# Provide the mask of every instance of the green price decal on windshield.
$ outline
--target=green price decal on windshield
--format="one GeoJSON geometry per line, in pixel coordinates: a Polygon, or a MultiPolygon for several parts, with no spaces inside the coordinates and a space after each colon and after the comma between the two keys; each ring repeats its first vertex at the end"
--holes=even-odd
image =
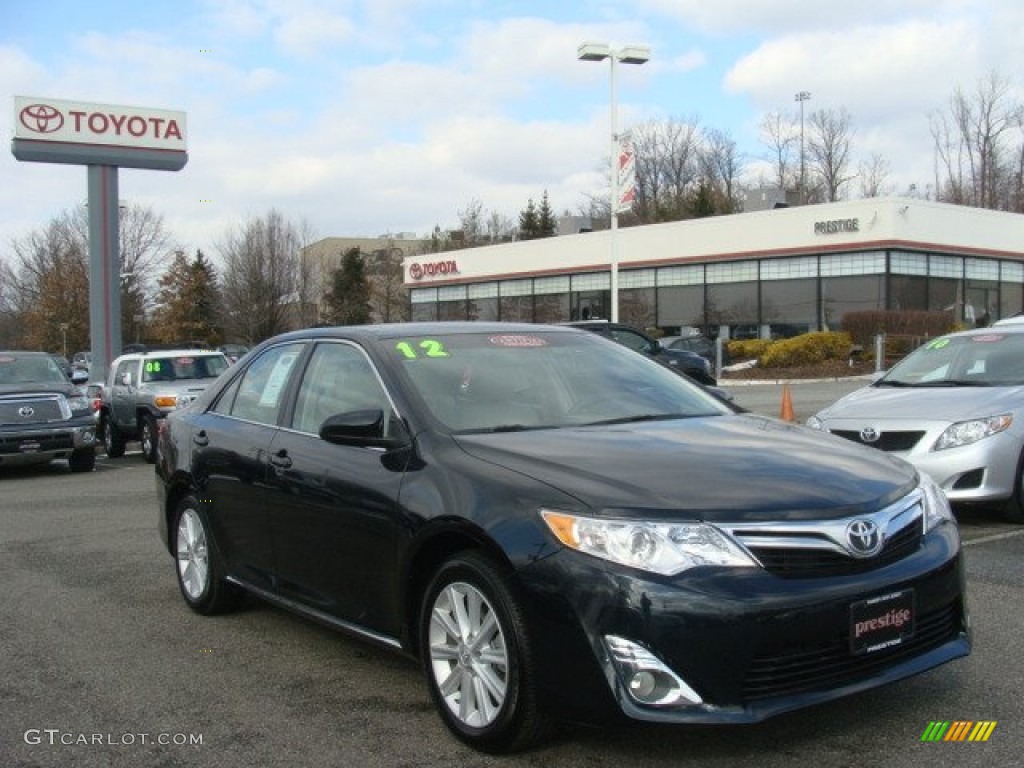
{"type": "Polygon", "coordinates": [[[158,361],[150,361],[145,364],[145,368],[146,372],[150,373],[159,372],[161,369],[161,363],[158,361]]]}
{"type": "Polygon", "coordinates": [[[397,343],[395,348],[407,359],[415,359],[422,356],[429,357],[448,357],[449,355],[442,342],[432,339],[424,339],[414,344],[404,341],[397,343]]]}

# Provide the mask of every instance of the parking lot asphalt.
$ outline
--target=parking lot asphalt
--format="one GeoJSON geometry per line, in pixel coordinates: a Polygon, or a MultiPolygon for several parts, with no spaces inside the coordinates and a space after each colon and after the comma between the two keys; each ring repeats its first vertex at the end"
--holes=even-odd
{"type": "MultiPolygon", "coordinates": [[[[171,558],[157,542],[153,468],[136,452],[119,461],[100,456],[96,472],[72,476],[64,463],[3,473],[0,479],[0,694],[0,765],[5,766],[434,766],[560,766],[596,768],[630,766],[824,766],[1018,766],[1024,743],[1024,670],[1017,653],[1024,614],[1024,530],[1002,523],[992,510],[961,514],[975,644],[973,655],[899,684],[748,727],[635,727],[616,729],[567,728],[551,743],[531,753],[502,758],[479,755],[451,739],[433,710],[419,668],[411,661],[253,601],[236,614],[210,619],[191,614],[179,597],[171,558]],[[987,743],[921,742],[932,721],[996,721],[987,743]]],[[[768,402],[778,393],[765,390],[756,395],[768,402]]]]}

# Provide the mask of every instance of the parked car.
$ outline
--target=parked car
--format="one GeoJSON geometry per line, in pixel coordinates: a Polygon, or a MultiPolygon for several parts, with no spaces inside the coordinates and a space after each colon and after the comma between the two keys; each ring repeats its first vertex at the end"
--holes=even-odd
{"type": "Polygon", "coordinates": [[[936,338],[909,354],[877,381],[843,398],[810,418],[808,425],[891,453],[909,461],[932,477],[953,503],[1002,503],[1008,520],[1024,524],[1024,325],[1007,325],[956,333],[936,338]]]}
{"type": "Polygon", "coordinates": [[[229,343],[217,347],[218,351],[220,351],[226,356],[230,363],[234,364],[236,362],[248,352],[250,348],[247,346],[240,344],[229,343]]]}
{"type": "Polygon", "coordinates": [[[73,369],[79,369],[84,371],[88,374],[91,369],[92,361],[92,355],[91,351],[81,351],[75,353],[72,358],[71,363],[73,369]]]}
{"type": "Polygon", "coordinates": [[[100,418],[100,430],[107,455],[114,459],[124,455],[127,441],[139,440],[144,458],[152,464],[155,460],[157,424],[170,412],[188,404],[228,367],[228,361],[221,352],[189,349],[148,351],[123,355],[115,359],[109,367],[108,378],[101,392],[103,400],[100,418]]]}
{"type": "Polygon", "coordinates": [[[65,372],[50,354],[42,352],[2,351],[0,355],[0,466],[47,463],[55,459],[66,459],[72,472],[92,471],[95,463],[96,430],[87,398],[68,378],[65,372]]]}
{"type": "Polygon", "coordinates": [[[665,349],[654,339],[641,331],[628,325],[601,320],[567,322],[567,326],[584,329],[604,336],[645,355],[664,365],[683,373],[703,385],[714,386],[717,382],[713,369],[709,360],[694,352],[682,349],[665,349]]]}
{"type": "MultiPolygon", "coordinates": [[[[717,357],[717,349],[716,342],[703,335],[689,335],[687,336],[666,336],[658,339],[659,344],[666,350],[683,350],[695,353],[707,359],[714,365],[717,357]]],[[[728,352],[727,344],[722,343],[722,364],[727,365],[731,363],[731,358],[728,352]]]]}
{"type": "Polygon", "coordinates": [[[247,593],[420,660],[438,714],[455,736],[482,751],[507,751],[536,743],[559,720],[606,722],[625,719],[666,723],[744,723],[899,680],[970,653],[960,538],[947,501],[927,476],[885,454],[771,418],[735,413],[703,389],[667,368],[592,333],[562,326],[488,323],[426,323],[309,329],[266,340],[163,426],[156,463],[159,535],[170,556],[184,602],[201,615],[227,611],[247,593]]]}

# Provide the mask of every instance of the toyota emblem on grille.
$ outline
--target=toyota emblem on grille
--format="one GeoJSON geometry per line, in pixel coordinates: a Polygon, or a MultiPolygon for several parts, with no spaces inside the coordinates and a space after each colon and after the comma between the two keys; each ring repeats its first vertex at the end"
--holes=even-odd
{"type": "Polygon", "coordinates": [[[876,523],[867,519],[853,520],[847,527],[846,534],[850,552],[857,557],[869,557],[874,555],[882,548],[883,538],[876,523]]]}
{"type": "Polygon", "coordinates": [[[25,128],[36,133],[52,133],[62,129],[64,122],[64,116],[57,108],[46,104],[33,104],[23,108],[19,116],[20,121],[25,128]]]}
{"type": "Polygon", "coordinates": [[[33,416],[35,412],[33,408],[29,406],[23,406],[18,410],[18,414],[24,418],[28,418],[33,416]]]}
{"type": "Polygon", "coordinates": [[[872,427],[865,427],[860,432],[860,437],[863,443],[874,443],[878,441],[880,437],[880,433],[872,427]]]}

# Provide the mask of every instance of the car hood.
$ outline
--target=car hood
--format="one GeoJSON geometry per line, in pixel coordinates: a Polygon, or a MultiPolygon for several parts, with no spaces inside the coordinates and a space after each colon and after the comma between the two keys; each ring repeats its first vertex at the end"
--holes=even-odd
{"type": "Polygon", "coordinates": [[[184,379],[175,381],[159,382],[146,382],[139,388],[148,393],[171,394],[194,393],[203,391],[211,385],[217,378],[209,378],[207,379],[184,379]]]}
{"type": "Polygon", "coordinates": [[[878,421],[888,419],[908,421],[934,422],[938,421],[950,423],[1019,410],[1024,403],[1024,387],[905,387],[869,386],[851,393],[818,413],[817,417],[826,422],[835,419],[849,419],[878,421]]]}
{"type": "Polygon", "coordinates": [[[0,384],[0,397],[25,394],[61,394],[70,397],[80,394],[80,389],[69,382],[65,384],[57,382],[32,382],[28,383],[8,384],[0,384]]]}
{"type": "Polygon", "coordinates": [[[469,455],[520,473],[575,497],[594,511],[615,515],[641,514],[679,518],[680,512],[694,519],[730,522],[779,519],[829,519],[874,511],[897,500],[916,486],[915,472],[907,464],[878,451],[800,426],[753,415],[732,415],[640,423],[491,434],[455,435],[455,440],[469,455]]]}

